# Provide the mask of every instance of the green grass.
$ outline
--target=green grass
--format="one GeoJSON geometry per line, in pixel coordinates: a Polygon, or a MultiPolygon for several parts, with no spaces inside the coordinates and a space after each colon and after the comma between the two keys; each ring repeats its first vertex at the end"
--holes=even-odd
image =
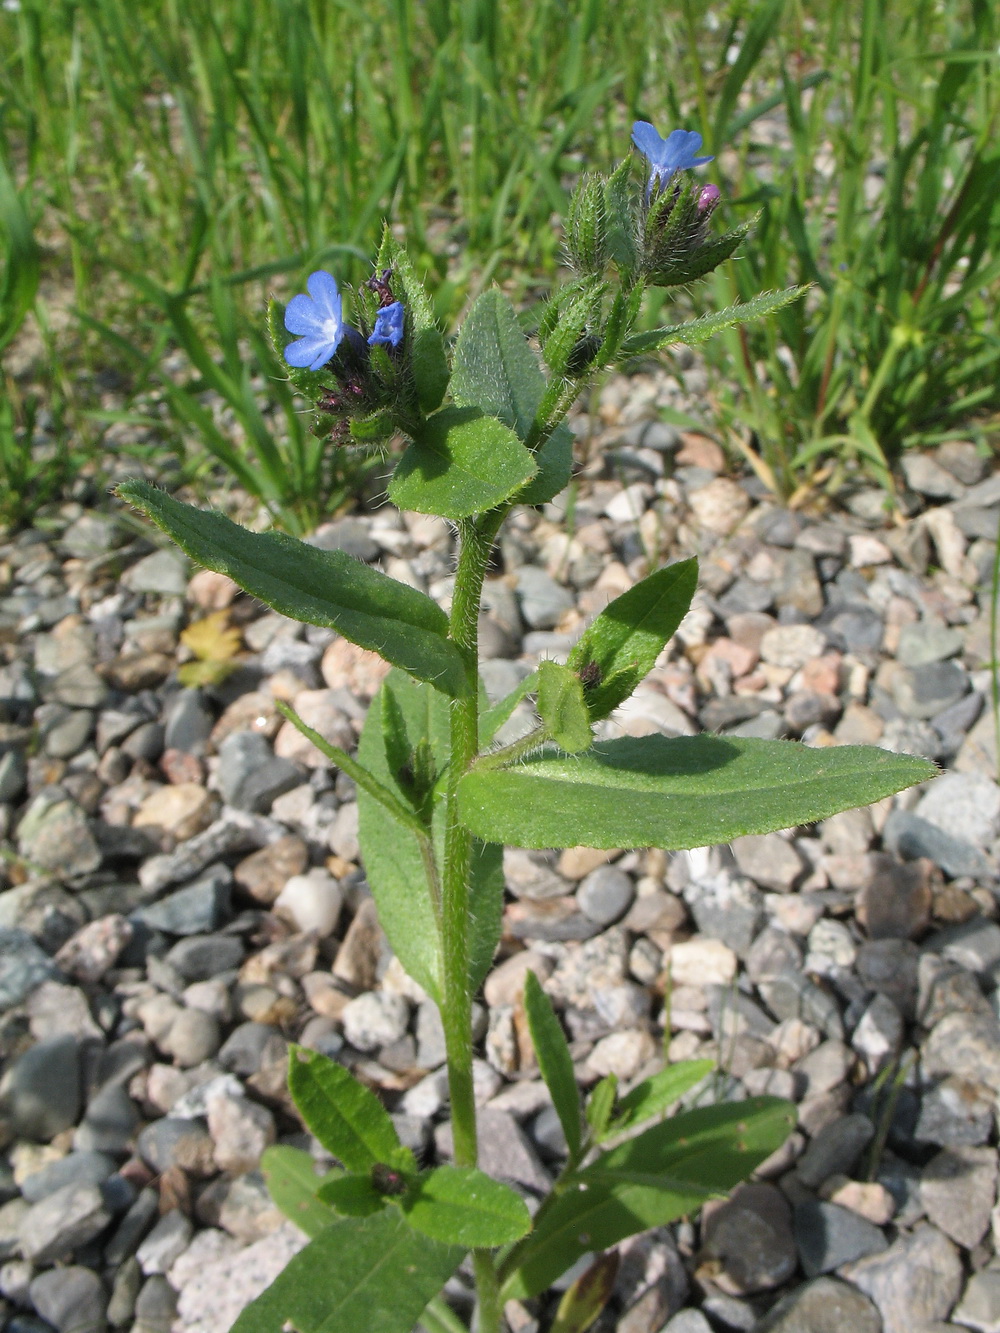
{"type": "MultiPolygon", "coordinates": [[[[567,194],[583,167],[607,168],[624,150],[633,118],[704,129],[710,149],[737,149],[709,169],[735,196],[729,208],[739,221],[763,206],[761,237],[714,294],[707,288],[681,300],[699,311],[803,278],[817,284],[811,305],[792,308],[765,331],[719,344],[713,411],[724,435],[750,421],[779,489],[787,491],[832,451],[845,458],[851,449],[836,439],[860,410],[881,451],[929,433],[922,404],[954,401],[954,417],[993,410],[995,331],[988,291],[995,214],[984,220],[995,164],[996,69],[981,58],[993,22],[981,0],[895,0],[844,7],[817,0],[725,0],[708,10],[688,0],[373,0],[365,6],[333,0],[20,0],[20,9],[0,11],[0,151],[41,258],[40,297],[15,256],[0,283],[0,334],[69,289],[76,319],[48,348],[54,382],[76,384],[66,403],[67,438],[98,448],[110,415],[77,379],[79,370],[124,370],[134,396],[153,389],[166,405],[163,448],[180,449],[189,476],[223,463],[289,528],[315,522],[360,484],[350,459],[320,460],[261,336],[266,295],[287,296],[318,265],[351,282],[366,277],[384,217],[399,225],[447,327],[482,287],[495,279],[526,303],[545,293],[557,271],[567,194]],[[866,414],[864,399],[921,279],[919,248],[954,218],[911,321],[925,339],[898,352],[866,414]],[[865,210],[862,181],[869,163],[884,159],[899,168],[885,180],[891,219],[876,225],[865,210]],[[770,149],[759,132],[776,113],[787,121],[789,145],[770,149]],[[956,348],[941,374],[926,348],[943,336],[956,348]],[[179,379],[164,357],[180,348],[192,370],[179,379]],[[949,284],[972,255],[976,267],[958,295],[949,284]],[[817,171],[824,152],[838,164],[832,179],[817,171]],[[934,371],[914,390],[916,362],[934,371]],[[980,172],[962,198],[961,171],[980,172]],[[944,64],[939,53],[957,45],[962,53],[944,64]]],[[[24,441],[27,418],[14,397],[10,431],[24,441]]]]}

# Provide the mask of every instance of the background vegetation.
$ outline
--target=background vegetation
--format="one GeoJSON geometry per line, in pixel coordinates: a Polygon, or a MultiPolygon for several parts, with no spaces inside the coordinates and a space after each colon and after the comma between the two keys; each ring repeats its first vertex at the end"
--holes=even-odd
{"type": "Polygon", "coordinates": [[[634,118],[703,131],[730,223],[762,210],[756,239],[719,279],[684,296],[698,312],[769,287],[812,281],[812,294],[765,328],[709,344],[712,376],[703,416],[728,447],[741,449],[778,494],[839,483],[858,465],[890,484],[889,465],[898,449],[960,433],[990,444],[1000,408],[998,30],[989,0],[722,0],[706,7],[691,0],[373,0],[365,6],[330,0],[5,0],[0,16],[0,348],[5,386],[0,413],[0,518],[25,519],[112,446],[174,459],[192,480],[223,463],[292,530],[314,522],[360,485],[356,462],[323,459],[261,334],[266,294],[288,295],[318,265],[349,281],[365,278],[384,216],[404,232],[446,328],[483,286],[499,280],[529,313],[558,273],[561,215],[580,169],[607,166],[620,154],[634,118]]]}

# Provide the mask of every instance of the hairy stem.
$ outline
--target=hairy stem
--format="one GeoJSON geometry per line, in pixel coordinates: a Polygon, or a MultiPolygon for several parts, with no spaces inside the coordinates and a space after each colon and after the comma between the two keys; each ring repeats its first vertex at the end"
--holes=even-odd
{"type": "MultiPolygon", "coordinates": [[[[506,512],[502,509],[476,520],[465,520],[459,525],[460,551],[450,621],[450,636],[462,655],[465,668],[465,682],[461,695],[453,701],[451,713],[451,759],[448,780],[444,863],[442,881],[442,934],[444,969],[442,1016],[446,1042],[455,1160],[456,1165],[475,1166],[477,1159],[476,1111],[473,1092],[471,1021],[472,994],[469,976],[469,886],[473,836],[459,823],[457,812],[457,785],[478,754],[478,619],[482,587],[493,541],[506,512]]],[[[499,1333],[501,1314],[496,1270],[490,1251],[475,1251],[474,1259],[479,1305],[479,1333],[499,1333]]]]}

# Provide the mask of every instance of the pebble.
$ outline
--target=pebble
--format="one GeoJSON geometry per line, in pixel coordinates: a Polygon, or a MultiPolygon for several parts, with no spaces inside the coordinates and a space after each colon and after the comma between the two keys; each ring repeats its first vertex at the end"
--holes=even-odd
{"type": "Polygon", "coordinates": [[[289,922],[295,930],[315,932],[318,937],[325,938],[333,934],[336,929],[342,908],[343,896],[340,886],[336,879],[324,870],[318,868],[289,878],[273,904],[274,913],[289,922]]]}
{"type": "Polygon", "coordinates": [[[849,1174],[873,1137],[874,1127],[868,1117],[860,1114],[852,1114],[835,1120],[816,1135],[797,1164],[796,1173],[802,1184],[814,1189],[833,1174],[849,1174]]]}
{"type": "Polygon", "coordinates": [[[16,1135],[38,1141],[48,1141],[74,1125],[79,1114],[81,1100],[79,1048],[73,1036],[61,1036],[36,1044],[11,1065],[0,1084],[0,1101],[7,1120],[16,1135]]]}
{"type": "Polygon", "coordinates": [[[737,954],[729,947],[720,941],[711,939],[695,939],[675,944],[670,949],[668,961],[673,984],[677,986],[690,985],[729,984],[736,975],[738,964],[737,954]]]}
{"type": "Polygon", "coordinates": [[[135,1256],[143,1273],[147,1276],[155,1274],[166,1274],[190,1243],[193,1233],[192,1223],[185,1214],[178,1209],[173,1209],[161,1216],[153,1228],[139,1246],[135,1256]]]}
{"type": "Polygon", "coordinates": [[[814,1277],[838,1269],[843,1265],[882,1251],[888,1247],[882,1229],[853,1211],[832,1202],[805,1200],[795,1207],[795,1237],[803,1270],[807,1277],[814,1277]]]}
{"type": "Polygon", "coordinates": [[[242,1097],[234,1097],[224,1091],[208,1098],[208,1130],[214,1142],[214,1157],[219,1169],[235,1175],[256,1169],[264,1151],[276,1138],[276,1128],[273,1115],[267,1108],[242,1097]]]}
{"type": "Polygon", "coordinates": [[[294,835],[285,835],[247,857],[236,866],[234,873],[235,881],[256,901],[266,906],[273,904],[289,880],[305,871],[309,862],[309,851],[302,839],[294,835]]]}
{"type": "Polygon", "coordinates": [[[601,926],[607,926],[622,918],[631,906],[635,896],[635,886],[631,878],[617,867],[604,865],[594,869],[582,879],[577,890],[577,903],[586,916],[601,926]]]}
{"type": "Polygon", "coordinates": [[[80,806],[64,794],[59,787],[51,787],[39,794],[28,808],[18,827],[18,851],[28,862],[39,869],[70,877],[83,876],[98,869],[102,858],[87,818],[80,806]]]}
{"type": "Polygon", "coordinates": [[[80,1183],[98,1186],[114,1173],[116,1168],[113,1159],[104,1153],[93,1151],[77,1151],[69,1154],[33,1173],[20,1182],[22,1196],[30,1203],[36,1203],[66,1185],[80,1183]]]}
{"type": "Polygon", "coordinates": [[[214,1169],[214,1144],[206,1129],[195,1120],[166,1117],[149,1123],[139,1134],[136,1145],[137,1152],[154,1171],[161,1173],[173,1167],[179,1167],[186,1172],[198,1176],[210,1176],[214,1169]]]}
{"type": "Polygon", "coordinates": [[[943,1149],[924,1168],[921,1180],[921,1197],[929,1219],[949,1237],[967,1249],[973,1249],[989,1229],[991,1211],[996,1201],[998,1164],[996,1149],[969,1145],[943,1149]]]}
{"type": "Polygon", "coordinates": [[[793,1274],[797,1265],[796,1247],[792,1231],[792,1213],[787,1201],[779,1189],[770,1184],[745,1184],[737,1187],[728,1200],[708,1212],[702,1226],[702,1248],[698,1262],[708,1267],[713,1283],[727,1294],[735,1296],[748,1295],[780,1286],[793,1274]]]}
{"type": "Polygon", "coordinates": [[[1000,786],[987,777],[972,773],[945,773],[928,785],[915,810],[916,814],[952,836],[981,849],[987,849],[1000,832],[1000,786]]]}
{"type": "Polygon", "coordinates": [[[403,996],[381,992],[370,992],[357,997],[344,1008],[342,1018],[345,1036],[352,1045],[363,1051],[374,1051],[380,1047],[390,1045],[401,1038],[406,1031],[409,1019],[409,1007],[403,996]]]}
{"type": "Polygon", "coordinates": [[[1000,1272],[996,1269],[987,1269],[971,1275],[959,1302],[952,1314],[954,1323],[977,1333],[1000,1333],[1000,1272]]]}
{"type": "Polygon", "coordinates": [[[934,1320],[944,1319],[953,1308],[962,1287],[962,1266],[955,1246],[934,1225],[922,1224],[911,1233],[902,1235],[884,1252],[864,1258],[844,1268],[842,1275],[871,1299],[881,1313],[884,1333],[911,1333],[934,1320]]]}
{"type": "Polygon", "coordinates": [[[99,1235],[111,1221],[111,1215],[106,1207],[101,1190],[93,1184],[71,1183],[58,1189],[28,1209],[19,1226],[20,1243],[25,1257],[36,1265],[43,1265],[68,1258],[74,1251],[99,1235]]]}
{"type": "Polygon", "coordinates": [[[877,1309],[863,1294],[845,1282],[830,1277],[818,1277],[792,1291],[782,1298],[754,1328],[754,1333],[847,1333],[883,1333],[883,1325],[877,1309]]]}
{"type": "Polygon", "coordinates": [[[99,1276],[89,1268],[76,1265],[55,1269],[40,1274],[30,1283],[29,1296],[37,1314],[60,1333],[104,1333],[108,1303],[108,1299],[99,1276]]]}

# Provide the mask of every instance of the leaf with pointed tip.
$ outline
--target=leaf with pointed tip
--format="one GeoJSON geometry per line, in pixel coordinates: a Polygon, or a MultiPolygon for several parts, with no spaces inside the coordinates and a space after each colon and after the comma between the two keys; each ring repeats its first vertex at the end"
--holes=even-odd
{"type": "Polygon", "coordinates": [[[739,303],[683,324],[668,326],[633,335],[626,339],[621,350],[621,359],[648,353],[676,344],[695,345],[730,327],[766,317],[801,297],[809,290],[808,286],[798,286],[771,293],[763,293],[744,303],[739,303]]]}
{"type": "Polygon", "coordinates": [[[588,749],[593,740],[588,709],[581,680],[577,673],[568,667],[547,659],[541,662],[538,669],[538,685],[537,708],[550,736],[565,752],[574,754],[588,749]]]}
{"type": "Polygon", "coordinates": [[[117,488],[118,495],[146,515],[198,563],[232,578],[240,586],[278,612],[293,619],[333,629],[359,646],[376,652],[395,665],[446,692],[457,693],[462,687],[465,669],[455,646],[447,639],[448,625],[444,612],[426,595],[373,569],[341,551],[325,551],[279,532],[253,533],[216,512],[196,509],[141,481],[127,481],[117,488]]]}
{"type": "Polygon", "coordinates": [[[758,1098],[739,1103],[722,1104],[678,1115],[612,1150],[567,1181],[564,1192],[540,1213],[532,1233],[505,1258],[501,1271],[502,1297],[524,1299],[542,1292],[589,1250],[606,1248],[631,1235],[696,1211],[706,1199],[733,1187],[782,1144],[795,1123],[795,1106],[774,1098],[758,1098]]]}
{"type": "Polygon", "coordinates": [[[653,667],[657,658],[687,612],[697,584],[698,561],[693,558],[657,570],[614,600],[596,617],[571,652],[566,666],[578,673],[597,667],[596,682],[587,687],[585,697],[592,721],[602,720],[627,698],[653,667]]]}
{"type": "Polygon", "coordinates": [[[416,1169],[413,1154],[401,1144],[391,1119],[374,1094],[342,1066],[307,1048],[293,1045],[289,1053],[289,1089],[303,1120],[322,1145],[350,1171],[364,1173],[380,1162],[406,1172],[416,1169]]]}
{"type": "Polygon", "coordinates": [[[616,1115],[608,1130],[608,1134],[616,1134],[639,1124],[665,1110],[708,1075],[716,1067],[712,1060],[682,1061],[670,1066],[659,1073],[639,1083],[619,1102],[616,1115]]]}
{"type": "Polygon", "coordinates": [[[595,1262],[570,1285],[561,1298],[550,1333],[586,1333],[610,1300],[613,1293],[619,1266],[618,1251],[610,1250],[599,1255],[595,1262]]]}
{"type": "Polygon", "coordinates": [[[534,972],[529,970],[525,976],[524,1005],[533,1046],[542,1076],[552,1096],[554,1106],[563,1129],[571,1159],[576,1159],[580,1153],[582,1138],[580,1101],[571,1054],[563,1031],[549,998],[542,989],[534,972]]]}
{"type": "Polygon", "coordinates": [[[535,460],[513,431],[494,418],[473,407],[445,407],[425,420],[401,458],[389,486],[390,497],[399,508],[437,515],[454,520],[494,508],[520,489],[538,471],[535,460]]]}
{"type": "Polygon", "coordinates": [[[704,735],[671,739],[657,735],[599,742],[583,755],[571,756],[544,751],[508,769],[472,770],[458,784],[460,819],[475,834],[490,841],[530,848],[556,848],[583,845],[598,848],[635,848],[651,846],[671,850],[729,842],[736,837],[792,827],[872,802],[934,776],[938,770],[928,760],[869,747],[849,746],[812,749],[802,743],[704,735]]]}
{"type": "Polygon", "coordinates": [[[596,1085],[588,1098],[585,1111],[587,1123],[590,1127],[595,1141],[600,1142],[605,1135],[614,1108],[617,1095],[618,1081],[616,1074],[608,1074],[596,1085]]]}
{"type": "Polygon", "coordinates": [[[441,1166],[420,1174],[400,1201],[405,1217],[411,1226],[435,1239],[472,1248],[491,1248],[511,1243],[521,1238],[530,1229],[531,1219],[523,1199],[510,1187],[471,1167],[441,1166]]]}
{"type": "Polygon", "coordinates": [[[345,1216],[365,1217],[379,1211],[386,1206],[387,1199],[375,1190],[369,1174],[362,1175],[349,1173],[324,1183],[319,1189],[319,1199],[336,1213],[345,1216]]]}
{"type": "Polygon", "coordinates": [[[368,1217],[340,1219],[325,1229],[292,1259],[275,1281],[241,1313],[230,1333],[286,1333],[290,1327],[298,1333],[341,1333],[363,1329],[371,1333],[409,1333],[431,1299],[436,1296],[464,1257],[464,1248],[440,1243],[410,1227],[397,1208],[386,1208],[368,1217]]]}
{"type": "Polygon", "coordinates": [[[320,1176],[316,1174],[314,1159],[307,1151],[286,1145],[272,1145],[265,1150],[260,1161],[260,1169],[271,1196],[277,1206],[294,1224],[311,1237],[336,1220],[335,1214],[318,1198],[318,1191],[324,1183],[340,1176],[339,1170],[320,1176]]]}

